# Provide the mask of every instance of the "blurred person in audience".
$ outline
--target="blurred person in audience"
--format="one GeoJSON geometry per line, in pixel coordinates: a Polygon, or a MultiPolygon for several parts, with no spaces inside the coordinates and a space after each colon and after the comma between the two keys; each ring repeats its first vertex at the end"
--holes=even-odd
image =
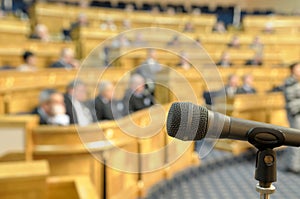
{"type": "Polygon", "coordinates": [[[214,25],[212,29],[212,32],[221,33],[226,33],[227,31],[223,21],[217,21],[214,25]]]}
{"type": "Polygon", "coordinates": [[[151,14],[155,15],[159,14],[161,10],[160,10],[159,6],[153,6],[150,11],[151,14]]]}
{"type": "Polygon", "coordinates": [[[147,46],[148,43],[147,42],[144,38],[144,36],[142,32],[138,32],[135,34],[135,38],[133,42],[132,41],[132,46],[139,47],[147,46]]]}
{"type": "Polygon", "coordinates": [[[257,51],[262,51],[264,47],[264,46],[259,36],[255,36],[252,42],[249,47],[254,50],[257,51]]]}
{"type": "Polygon", "coordinates": [[[23,59],[24,63],[17,68],[17,70],[22,71],[35,71],[37,70],[36,63],[36,58],[35,54],[30,51],[25,51],[23,54],[23,59]]]}
{"type": "Polygon", "coordinates": [[[100,82],[98,90],[99,90],[99,94],[98,95],[92,103],[95,107],[91,107],[95,109],[97,118],[99,121],[102,120],[112,120],[121,118],[124,114],[124,106],[122,101],[115,100],[113,95],[114,93],[114,87],[112,83],[108,81],[104,81],[100,82]]]}
{"type": "Polygon", "coordinates": [[[152,94],[154,93],[156,77],[156,74],[162,70],[162,66],[161,65],[157,60],[157,54],[155,49],[149,48],[147,51],[147,58],[140,66],[139,65],[135,71],[135,73],[140,74],[145,79],[147,88],[150,92],[152,94]]]}
{"type": "Polygon", "coordinates": [[[0,19],[5,17],[6,15],[5,11],[0,9],[0,19]]]}
{"type": "Polygon", "coordinates": [[[181,43],[179,38],[178,35],[174,35],[170,41],[168,43],[167,41],[167,46],[170,47],[180,47],[181,43]]]}
{"type": "Polygon", "coordinates": [[[64,39],[67,40],[71,40],[71,36],[72,30],[73,32],[76,28],[81,27],[87,27],[89,26],[89,22],[87,17],[85,13],[81,13],[79,14],[78,15],[76,21],[72,23],[71,24],[69,29],[64,29],[63,31],[64,39]]]}
{"type": "Polygon", "coordinates": [[[100,25],[100,29],[104,31],[116,31],[117,29],[117,27],[114,22],[113,19],[109,18],[107,19],[101,24],[100,25]]]}
{"type": "Polygon", "coordinates": [[[97,121],[96,117],[93,113],[90,108],[90,104],[88,102],[88,96],[87,89],[85,83],[80,80],[74,80],[68,84],[66,93],[64,96],[64,100],[66,107],[66,114],[69,115],[71,124],[77,124],[81,126],[85,126],[96,121],[97,121]]]}
{"type": "Polygon", "coordinates": [[[185,51],[181,51],[180,54],[180,60],[178,64],[177,65],[177,66],[182,68],[186,70],[190,69],[191,67],[191,66],[188,60],[188,56],[186,52],[185,51]]]}
{"type": "Polygon", "coordinates": [[[190,33],[195,32],[195,29],[192,23],[190,22],[186,22],[185,26],[184,27],[183,32],[190,33]]]}
{"type": "Polygon", "coordinates": [[[223,51],[223,53],[222,53],[220,61],[217,63],[217,66],[224,67],[231,67],[233,65],[231,61],[230,60],[230,53],[227,51],[223,51]]]}
{"type": "Polygon", "coordinates": [[[250,66],[261,66],[263,63],[263,55],[259,52],[257,53],[255,53],[253,58],[246,61],[245,64],[245,65],[250,66]]]}
{"type": "Polygon", "coordinates": [[[89,2],[90,4],[89,0],[79,0],[79,7],[82,8],[88,8],[89,6],[89,2]]]}
{"type": "Polygon", "coordinates": [[[239,49],[240,47],[240,40],[238,35],[234,35],[231,40],[228,44],[227,46],[230,48],[234,48],[239,49]]]}
{"type": "Polygon", "coordinates": [[[64,101],[64,98],[62,94],[53,89],[45,89],[40,93],[39,100],[39,106],[33,110],[32,114],[36,114],[40,117],[39,123],[43,125],[49,124],[50,125],[69,125],[70,123],[70,119],[68,115],[66,113],[66,109],[64,101]]]}
{"type": "Polygon", "coordinates": [[[225,95],[227,99],[228,98],[234,98],[237,93],[239,86],[239,78],[237,75],[233,74],[232,74],[228,76],[227,80],[227,84],[221,89],[213,91],[204,91],[202,95],[204,99],[207,106],[209,107],[214,104],[214,99],[225,95]]]}
{"type": "Polygon", "coordinates": [[[128,30],[132,28],[132,24],[130,20],[128,19],[124,19],[122,22],[122,29],[124,30],[128,30]]]}
{"type": "Polygon", "coordinates": [[[128,5],[127,3],[124,9],[124,11],[130,13],[134,11],[135,9],[134,5],[130,3],[128,5]]]}
{"type": "Polygon", "coordinates": [[[233,98],[237,93],[237,92],[239,85],[239,77],[237,75],[233,74],[231,75],[229,75],[227,84],[226,84],[224,88],[226,96],[229,98],[233,98]]]}
{"type": "Polygon", "coordinates": [[[79,68],[80,63],[79,62],[76,58],[75,60],[74,51],[70,48],[63,48],[61,52],[59,60],[53,63],[50,67],[53,68],[61,68],[70,69],[79,68]]]}
{"type": "Polygon", "coordinates": [[[266,23],[264,28],[263,31],[265,33],[271,34],[275,32],[274,26],[273,22],[270,21],[266,23]]]}
{"type": "Polygon", "coordinates": [[[166,11],[166,15],[167,14],[171,16],[174,16],[176,13],[175,9],[173,8],[175,7],[167,7],[166,11]]]}
{"type": "Polygon", "coordinates": [[[252,75],[250,74],[248,74],[243,76],[243,85],[237,89],[237,94],[253,94],[257,92],[255,88],[253,86],[253,79],[254,79],[252,75]]]}
{"type": "Polygon", "coordinates": [[[10,70],[14,70],[15,68],[15,67],[8,65],[4,65],[0,66],[0,71],[10,70]]]}
{"type": "Polygon", "coordinates": [[[30,34],[30,39],[35,39],[40,40],[44,42],[48,42],[50,41],[50,37],[47,26],[46,26],[43,24],[37,24],[35,27],[34,32],[31,36],[30,34]]]}
{"type": "MultiPolygon", "coordinates": [[[[293,64],[290,67],[291,75],[285,80],[284,85],[284,93],[286,104],[287,117],[291,128],[300,129],[300,63],[298,62],[293,64]]],[[[296,173],[300,174],[300,149],[298,148],[290,147],[289,149],[288,147],[289,153],[287,153],[288,162],[287,167],[287,171],[293,172],[296,173]]]]}
{"type": "Polygon", "coordinates": [[[123,34],[119,34],[117,37],[117,38],[114,39],[111,44],[111,47],[114,48],[129,47],[131,44],[127,37],[123,34]]]}
{"type": "Polygon", "coordinates": [[[145,84],[146,83],[144,77],[138,74],[133,74],[130,78],[129,84],[129,88],[127,90],[123,99],[123,103],[125,107],[125,113],[126,115],[149,107],[155,104],[155,101],[153,95],[146,89],[145,84]]]}
{"type": "Polygon", "coordinates": [[[199,8],[194,8],[192,11],[192,15],[196,16],[200,16],[201,14],[201,9],[199,8]]]}

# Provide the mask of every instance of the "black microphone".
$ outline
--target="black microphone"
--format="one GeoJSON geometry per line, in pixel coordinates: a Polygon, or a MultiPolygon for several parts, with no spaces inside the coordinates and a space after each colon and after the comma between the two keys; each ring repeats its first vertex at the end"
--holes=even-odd
{"type": "Polygon", "coordinates": [[[219,139],[224,138],[256,142],[260,143],[262,145],[278,146],[284,145],[300,147],[300,130],[278,126],[265,123],[235,118],[227,116],[217,112],[209,111],[207,108],[186,102],[180,103],[177,102],[172,104],[167,117],[167,131],[169,136],[186,141],[191,141],[200,140],[205,137],[219,139]]]}

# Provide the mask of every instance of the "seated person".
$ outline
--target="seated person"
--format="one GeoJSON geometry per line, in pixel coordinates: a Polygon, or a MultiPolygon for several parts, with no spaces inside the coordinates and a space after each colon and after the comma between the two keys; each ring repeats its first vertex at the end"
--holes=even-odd
{"type": "Polygon", "coordinates": [[[226,84],[224,88],[226,96],[229,98],[230,98],[234,97],[237,93],[239,82],[239,78],[238,76],[233,74],[234,75],[229,75],[227,84],[226,84]]]}
{"type": "Polygon", "coordinates": [[[193,9],[191,14],[195,16],[200,16],[201,14],[201,9],[199,8],[195,8],[193,9]]]}
{"type": "Polygon", "coordinates": [[[53,68],[62,68],[69,69],[78,68],[80,64],[78,60],[75,59],[74,55],[74,51],[70,48],[63,48],[61,52],[61,54],[59,60],[53,63],[50,67],[53,68]]]}
{"type": "Polygon", "coordinates": [[[67,40],[71,40],[71,35],[72,31],[79,27],[87,27],[89,24],[86,14],[82,13],[80,13],[77,17],[76,21],[71,24],[69,29],[64,29],[63,31],[64,39],[67,40]]]}
{"type": "Polygon", "coordinates": [[[123,99],[123,101],[125,108],[125,114],[129,114],[140,110],[151,106],[155,104],[154,98],[145,88],[145,80],[142,75],[137,74],[133,74],[130,79],[129,86],[128,90],[127,90],[123,99]]]}
{"type": "Polygon", "coordinates": [[[229,67],[233,65],[230,60],[230,56],[229,52],[225,51],[224,51],[221,56],[221,58],[219,62],[218,61],[217,66],[225,67],[229,67]]]}
{"type": "Polygon", "coordinates": [[[137,32],[135,35],[134,40],[133,40],[131,45],[136,47],[140,47],[147,46],[148,43],[147,42],[144,38],[144,36],[142,32],[137,32]]]}
{"type": "Polygon", "coordinates": [[[90,109],[90,107],[88,103],[87,102],[87,90],[86,86],[82,81],[78,80],[74,80],[68,84],[66,93],[64,96],[64,100],[66,107],[66,111],[67,115],[69,115],[71,124],[77,124],[81,126],[85,126],[96,121],[96,117],[90,109]]]}
{"type": "Polygon", "coordinates": [[[274,25],[272,21],[270,21],[266,23],[264,29],[262,31],[265,33],[270,34],[275,33],[274,25]]]}
{"type": "Polygon", "coordinates": [[[180,59],[178,64],[177,65],[177,66],[182,68],[186,70],[190,69],[191,67],[190,62],[189,64],[187,53],[185,51],[181,51],[180,54],[180,59]]]}
{"type": "Polygon", "coordinates": [[[176,12],[174,7],[167,7],[166,11],[165,11],[167,15],[173,16],[177,13],[176,12]]]}
{"type": "Polygon", "coordinates": [[[117,29],[117,27],[114,22],[113,19],[109,18],[107,19],[100,25],[100,29],[104,31],[116,31],[117,29]]]}
{"type": "Polygon", "coordinates": [[[252,42],[249,47],[254,50],[257,51],[262,51],[264,46],[259,36],[258,36],[254,37],[254,38],[252,42]]]}
{"type": "Polygon", "coordinates": [[[262,58],[262,54],[260,53],[255,53],[254,57],[252,58],[254,59],[250,59],[245,62],[245,65],[252,66],[261,66],[263,63],[262,58]]]}
{"type": "Polygon", "coordinates": [[[147,58],[140,66],[136,68],[135,73],[139,74],[145,78],[147,90],[149,90],[151,94],[154,94],[155,85],[156,77],[157,73],[158,73],[162,70],[162,66],[161,65],[158,61],[157,58],[157,54],[155,49],[153,49],[149,48],[148,50],[147,48],[147,58]]]}
{"type": "Polygon", "coordinates": [[[131,44],[127,37],[123,34],[119,34],[113,41],[112,40],[111,47],[114,48],[129,47],[131,44]]]}
{"type": "Polygon", "coordinates": [[[190,32],[195,32],[195,30],[193,24],[191,22],[187,22],[184,27],[183,32],[187,32],[192,33],[190,32]]]}
{"type": "Polygon", "coordinates": [[[47,26],[46,26],[43,24],[38,24],[35,26],[34,33],[30,35],[30,39],[35,39],[40,40],[44,42],[48,42],[50,41],[50,37],[47,26]]]}
{"type": "Polygon", "coordinates": [[[256,89],[253,86],[253,76],[249,74],[243,77],[243,85],[237,89],[237,94],[252,94],[256,93],[256,89]]]}
{"type": "Polygon", "coordinates": [[[32,114],[36,114],[40,117],[39,123],[45,125],[45,124],[58,125],[69,125],[70,121],[70,119],[68,115],[66,115],[66,109],[64,101],[64,98],[62,94],[53,89],[45,89],[40,93],[39,102],[39,106],[35,109],[33,110],[32,114]]]}
{"type": "Polygon", "coordinates": [[[22,71],[35,71],[37,70],[36,63],[36,59],[35,54],[30,51],[26,51],[23,53],[23,57],[24,63],[17,68],[17,70],[22,71]]]}
{"type": "Polygon", "coordinates": [[[154,15],[156,15],[160,13],[161,12],[161,8],[157,5],[150,8],[150,13],[154,15]]]}
{"type": "Polygon", "coordinates": [[[223,21],[219,21],[215,23],[213,27],[212,32],[221,33],[226,33],[226,31],[227,33],[226,28],[223,21]]]}
{"type": "Polygon", "coordinates": [[[92,103],[95,107],[91,107],[95,109],[97,118],[99,121],[102,120],[112,120],[117,119],[122,117],[124,112],[124,106],[122,102],[118,101],[113,98],[114,87],[112,83],[108,81],[102,81],[99,85],[99,93],[98,95],[92,103]]]}
{"type": "Polygon", "coordinates": [[[122,29],[124,30],[128,30],[132,28],[132,24],[130,20],[128,19],[124,19],[122,22],[122,29]]]}
{"type": "Polygon", "coordinates": [[[236,35],[234,35],[231,40],[227,45],[229,48],[234,48],[239,49],[240,47],[240,40],[238,36],[236,35]]]}
{"type": "Polygon", "coordinates": [[[172,47],[180,47],[181,43],[178,36],[176,35],[175,34],[169,42],[167,42],[167,46],[172,47]]]}
{"type": "Polygon", "coordinates": [[[130,3],[126,4],[126,5],[124,9],[124,11],[128,13],[132,13],[135,9],[135,5],[131,3],[130,3]]]}

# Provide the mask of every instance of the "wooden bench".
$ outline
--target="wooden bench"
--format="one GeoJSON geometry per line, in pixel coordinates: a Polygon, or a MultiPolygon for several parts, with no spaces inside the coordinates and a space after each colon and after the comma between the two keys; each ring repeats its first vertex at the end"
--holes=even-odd
{"type": "Polygon", "coordinates": [[[74,176],[52,177],[48,177],[47,179],[47,183],[48,193],[47,198],[52,199],[63,199],[67,198],[82,199],[100,199],[100,198],[96,192],[93,185],[90,180],[87,176],[74,175],[74,176]]]}
{"type": "Polygon", "coordinates": [[[125,188],[128,190],[128,185],[136,186],[137,180],[136,175],[132,175],[115,170],[104,166],[106,159],[106,157],[113,158],[113,154],[118,156],[118,153],[114,152],[114,148],[120,147],[126,149],[126,145],[130,148],[135,146],[131,141],[121,140],[115,140],[105,141],[103,133],[98,125],[78,129],[74,126],[66,127],[61,127],[41,126],[35,129],[33,133],[33,159],[46,159],[49,161],[51,176],[82,175],[89,176],[100,198],[106,193],[110,199],[117,193],[109,190],[116,188],[121,192],[126,193],[125,188]],[[110,181],[110,179],[117,175],[120,178],[127,179],[128,184],[118,183],[114,180],[110,181]],[[107,180],[104,180],[104,172],[106,172],[107,180]],[[107,190],[104,191],[104,183],[106,183],[107,190]],[[84,141],[85,145],[81,142],[84,141]]]}
{"type": "Polygon", "coordinates": [[[5,44],[6,45],[11,43],[12,41],[17,42],[22,42],[26,41],[27,37],[29,36],[30,30],[30,26],[29,21],[22,21],[19,19],[11,17],[5,17],[0,19],[0,38],[1,44],[5,44]]]}
{"type": "Polygon", "coordinates": [[[36,55],[37,61],[37,67],[40,68],[46,68],[50,66],[51,64],[59,59],[61,51],[64,48],[70,48],[74,50],[75,50],[76,45],[72,42],[43,42],[32,40],[27,40],[17,43],[10,43],[6,45],[0,47],[0,65],[7,65],[15,67],[17,67],[23,63],[23,59],[22,57],[23,53],[27,50],[31,51],[36,55]]]}
{"type": "Polygon", "coordinates": [[[49,173],[49,169],[48,165],[46,161],[34,161],[32,162],[20,162],[0,163],[0,192],[1,198],[6,199],[17,199],[22,198],[26,199],[39,198],[47,198],[47,188],[46,179],[49,173]]]}
{"type": "Polygon", "coordinates": [[[296,16],[268,16],[270,17],[262,16],[246,16],[244,19],[243,23],[246,29],[248,29],[252,31],[262,32],[268,24],[272,25],[273,28],[276,33],[298,33],[299,31],[299,25],[300,19],[296,16]]]}

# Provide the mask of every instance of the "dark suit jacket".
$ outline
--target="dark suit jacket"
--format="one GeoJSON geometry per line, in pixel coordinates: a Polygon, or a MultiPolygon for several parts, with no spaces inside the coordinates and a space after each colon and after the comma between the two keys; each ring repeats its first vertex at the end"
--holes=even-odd
{"type": "Polygon", "coordinates": [[[70,68],[71,70],[72,66],[71,65],[63,62],[59,60],[60,61],[57,61],[53,63],[52,64],[50,67],[51,68],[70,68]]]}
{"type": "Polygon", "coordinates": [[[228,66],[224,66],[222,61],[221,60],[215,65],[223,67],[231,67],[233,64],[230,62],[229,61],[228,66]]]}
{"type": "Polygon", "coordinates": [[[244,87],[240,87],[238,88],[236,93],[239,94],[252,94],[256,93],[256,89],[254,88],[248,89],[247,91],[244,87]]]}
{"type": "Polygon", "coordinates": [[[155,101],[153,95],[149,94],[142,94],[141,96],[137,96],[133,94],[131,90],[127,90],[125,96],[123,100],[123,104],[125,105],[125,114],[129,114],[151,106],[155,104],[155,101]]]}
{"type": "Polygon", "coordinates": [[[252,66],[250,65],[256,66],[254,65],[258,66],[262,65],[262,62],[259,62],[256,64],[255,65],[254,60],[247,60],[245,63],[245,65],[252,66]]]}
{"type": "Polygon", "coordinates": [[[69,116],[70,120],[70,124],[77,124],[78,122],[77,116],[75,110],[74,111],[73,106],[71,98],[68,94],[64,94],[64,101],[66,109],[66,114],[69,116]]]}
{"type": "Polygon", "coordinates": [[[44,125],[48,124],[45,117],[43,116],[39,110],[38,106],[37,108],[36,108],[30,113],[33,114],[40,116],[39,117],[39,124],[44,125]]]}
{"type": "Polygon", "coordinates": [[[94,104],[92,108],[95,108],[96,114],[98,121],[103,120],[112,120],[120,118],[124,115],[124,107],[123,103],[115,100],[109,102],[105,102],[100,96],[97,96],[95,99],[91,104],[95,103],[94,104]],[[123,107],[119,107],[119,105],[121,106],[123,107]]]}

